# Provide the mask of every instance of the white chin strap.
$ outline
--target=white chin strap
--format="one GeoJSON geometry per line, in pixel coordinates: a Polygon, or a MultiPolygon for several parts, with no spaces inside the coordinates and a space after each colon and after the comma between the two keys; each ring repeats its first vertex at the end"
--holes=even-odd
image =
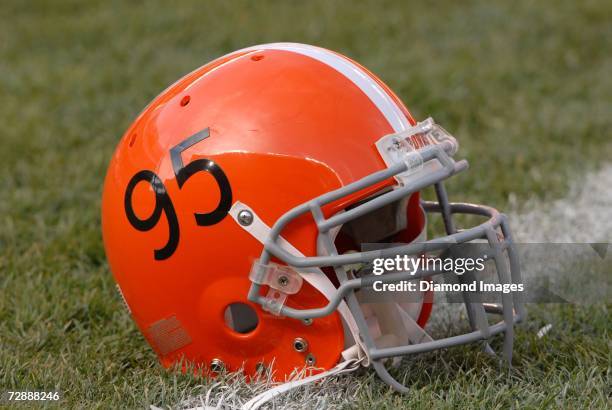
{"type": "MultiPolygon", "coordinates": [[[[263,245],[269,236],[271,228],[263,222],[251,208],[237,200],[230,209],[229,213],[239,226],[246,231],[263,245]],[[253,220],[251,224],[247,226],[240,224],[238,220],[238,214],[243,210],[248,210],[253,216],[253,220]]],[[[321,293],[329,300],[332,298],[336,291],[335,287],[328,277],[318,268],[309,268],[310,272],[300,271],[299,273],[301,277],[321,293]]],[[[356,344],[360,344],[359,331],[358,327],[352,314],[346,303],[343,301],[338,305],[338,310],[349,330],[356,344]]],[[[279,236],[278,241],[279,245],[294,256],[301,257],[305,255],[283,238],[279,236]]],[[[363,353],[364,349],[359,349],[361,351],[357,357],[361,357],[363,353]]]]}

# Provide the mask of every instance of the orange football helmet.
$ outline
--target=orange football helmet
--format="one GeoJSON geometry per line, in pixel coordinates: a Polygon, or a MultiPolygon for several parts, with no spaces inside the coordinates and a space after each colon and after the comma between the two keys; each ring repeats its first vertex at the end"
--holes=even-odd
{"type": "MultiPolygon", "coordinates": [[[[456,140],[430,120],[417,123],[396,95],[370,71],[346,57],[322,48],[299,44],[283,43],[257,46],[228,54],[186,75],[153,100],[126,131],[111,160],[105,182],[102,209],[104,243],[111,270],[135,321],[165,367],[184,358],[213,372],[242,369],[251,376],[274,363],[275,378],[281,379],[305,364],[326,370],[358,356],[361,363],[373,365],[382,378],[398,389],[404,389],[385,370],[382,359],[486,338],[505,330],[507,354],[512,348],[512,324],[523,316],[522,305],[504,296],[504,307],[466,302],[473,329],[472,333],[435,341],[423,330],[431,310],[431,292],[417,290],[409,302],[366,303],[359,293],[373,284],[372,276],[359,273],[363,264],[390,252],[418,255],[482,237],[509,254],[510,270],[500,254],[496,263],[502,281],[519,281],[518,265],[505,218],[489,207],[448,203],[442,181],[465,168],[468,163],[451,159],[457,148],[456,140]],[[426,212],[442,212],[448,236],[443,240],[425,240],[426,212]],[[488,222],[468,230],[455,231],[451,213],[474,213],[489,216],[488,222]],[[427,204],[419,199],[419,190],[434,184],[440,202],[427,204]],[[505,320],[495,325],[483,325],[486,311],[502,312],[505,320]],[[363,251],[363,243],[399,243],[386,251],[363,251]]],[[[378,280],[394,282],[408,278],[400,272],[374,277],[378,280]]],[[[407,279],[424,280],[440,272],[425,272],[407,279]]]]}

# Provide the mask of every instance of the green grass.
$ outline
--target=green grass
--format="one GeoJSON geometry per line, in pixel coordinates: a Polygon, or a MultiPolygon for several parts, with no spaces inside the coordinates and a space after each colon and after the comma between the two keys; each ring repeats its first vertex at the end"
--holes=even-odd
{"type": "MultiPolygon", "coordinates": [[[[119,1],[5,2],[0,3],[0,329],[0,390],[59,390],[63,393],[62,407],[143,407],[148,404],[172,405],[189,394],[201,392],[199,379],[163,370],[117,299],[101,241],[99,207],[104,171],[119,137],[146,103],[179,76],[216,57],[243,46],[272,41],[307,42],[338,50],[365,64],[397,91],[418,119],[430,115],[458,136],[472,169],[448,185],[454,198],[484,201],[503,208],[511,198],[551,198],[563,195],[569,181],[611,158],[612,102],[612,3],[603,1],[510,2],[494,5],[487,1],[464,4],[447,0],[423,5],[394,2],[183,2],[170,6],[168,2],[140,2],[126,5],[119,1]]],[[[610,353],[608,305],[585,307],[532,308],[529,323],[519,330],[514,371],[499,370],[496,365],[467,347],[410,359],[409,376],[415,388],[408,396],[394,395],[371,375],[359,377],[363,383],[356,394],[365,407],[488,407],[567,408],[606,407],[610,396],[610,353]],[[533,330],[550,321],[558,324],[545,340],[536,340],[533,330]]]]}

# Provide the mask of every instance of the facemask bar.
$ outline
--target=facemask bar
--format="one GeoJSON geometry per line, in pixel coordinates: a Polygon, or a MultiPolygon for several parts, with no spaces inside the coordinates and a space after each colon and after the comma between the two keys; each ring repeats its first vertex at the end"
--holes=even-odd
{"type": "MultiPolygon", "coordinates": [[[[505,216],[494,209],[486,206],[463,203],[449,203],[442,181],[468,167],[466,160],[455,162],[451,157],[456,151],[456,143],[452,137],[410,152],[409,160],[391,163],[387,169],[369,175],[353,183],[315,198],[288,211],[274,224],[265,243],[261,257],[251,273],[252,282],[248,299],[259,304],[265,309],[280,315],[302,320],[325,316],[334,312],[342,301],[346,301],[360,330],[361,344],[372,365],[383,380],[399,391],[407,391],[406,387],[396,381],[385,368],[382,359],[404,355],[425,352],[487,339],[494,335],[505,332],[503,352],[506,359],[511,360],[513,340],[513,324],[522,320],[526,314],[520,299],[509,293],[502,293],[501,305],[474,302],[468,293],[464,292],[464,299],[472,332],[460,335],[418,344],[383,348],[377,348],[370,334],[355,293],[357,289],[372,287],[375,280],[388,283],[425,278],[450,272],[429,270],[389,273],[380,276],[370,275],[358,278],[348,278],[343,266],[358,263],[368,263],[378,258],[393,257],[397,255],[417,255],[446,250],[457,244],[469,242],[478,239],[486,239],[490,247],[487,251],[488,258],[494,260],[500,284],[521,283],[518,257],[505,216]],[[331,233],[333,229],[347,222],[388,204],[406,197],[431,185],[435,187],[438,202],[421,202],[427,213],[441,213],[447,235],[427,241],[378,250],[338,255],[331,233]],[[266,282],[256,280],[266,274],[265,269],[273,255],[295,270],[329,266],[334,268],[340,284],[325,307],[310,309],[299,309],[278,305],[278,301],[260,295],[260,286],[266,282]],[[291,254],[281,246],[279,239],[281,233],[288,223],[307,212],[311,212],[319,231],[317,243],[320,256],[300,257],[291,254]],[[325,218],[322,211],[323,206],[393,177],[398,178],[403,185],[347,211],[325,218]],[[486,222],[466,230],[456,231],[453,220],[453,214],[470,214],[488,217],[486,222]],[[404,177],[411,169],[416,154],[422,164],[437,160],[441,166],[427,173],[422,174],[416,173],[410,178],[404,177]],[[486,313],[502,314],[503,320],[493,325],[488,324],[486,313]],[[502,230],[503,238],[498,238],[497,228],[502,230]],[[507,253],[509,266],[506,262],[507,253]]],[[[458,276],[461,281],[472,282],[473,272],[458,276]]],[[[492,352],[487,343],[485,350],[492,352]]]]}

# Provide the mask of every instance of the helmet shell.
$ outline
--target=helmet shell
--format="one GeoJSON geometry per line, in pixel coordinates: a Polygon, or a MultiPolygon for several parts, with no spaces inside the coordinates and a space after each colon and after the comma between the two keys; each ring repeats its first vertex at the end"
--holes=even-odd
{"type": "MultiPolygon", "coordinates": [[[[216,358],[232,371],[243,367],[247,374],[255,374],[259,364],[274,362],[275,377],[281,379],[303,365],[308,352],[316,357],[316,367],[329,368],[336,364],[344,347],[343,327],[338,313],[316,319],[309,325],[294,319],[275,316],[247,300],[251,264],[261,254],[262,245],[227,215],[227,205],[239,200],[252,208],[270,227],[286,210],[386,167],[374,145],[383,136],[398,130],[362,86],[325,61],[281,47],[266,45],[242,50],[220,58],[183,77],[150,103],[123,135],[110,162],[104,186],[102,212],[104,244],[110,267],[138,326],[166,367],[182,359],[208,367],[216,358]],[[250,306],[257,314],[258,324],[251,332],[239,333],[226,324],[226,308],[235,302],[250,306]],[[307,352],[295,351],[293,342],[297,337],[308,341],[307,352]],[[184,142],[198,133],[206,136],[190,146],[184,142]],[[199,224],[195,214],[209,215],[205,224],[199,224]],[[185,178],[176,177],[183,171],[185,178]]],[[[302,217],[283,230],[283,236],[306,255],[316,255],[316,226],[311,217],[302,217]]],[[[372,87],[385,91],[388,104],[395,104],[394,110],[401,112],[406,125],[414,122],[398,98],[375,76],[347,58],[327,50],[295,44],[356,67],[372,87]]],[[[327,299],[306,282],[300,291],[288,299],[288,305],[304,309],[325,306],[327,299]]],[[[328,215],[395,182],[391,180],[326,207],[328,215]]]]}

